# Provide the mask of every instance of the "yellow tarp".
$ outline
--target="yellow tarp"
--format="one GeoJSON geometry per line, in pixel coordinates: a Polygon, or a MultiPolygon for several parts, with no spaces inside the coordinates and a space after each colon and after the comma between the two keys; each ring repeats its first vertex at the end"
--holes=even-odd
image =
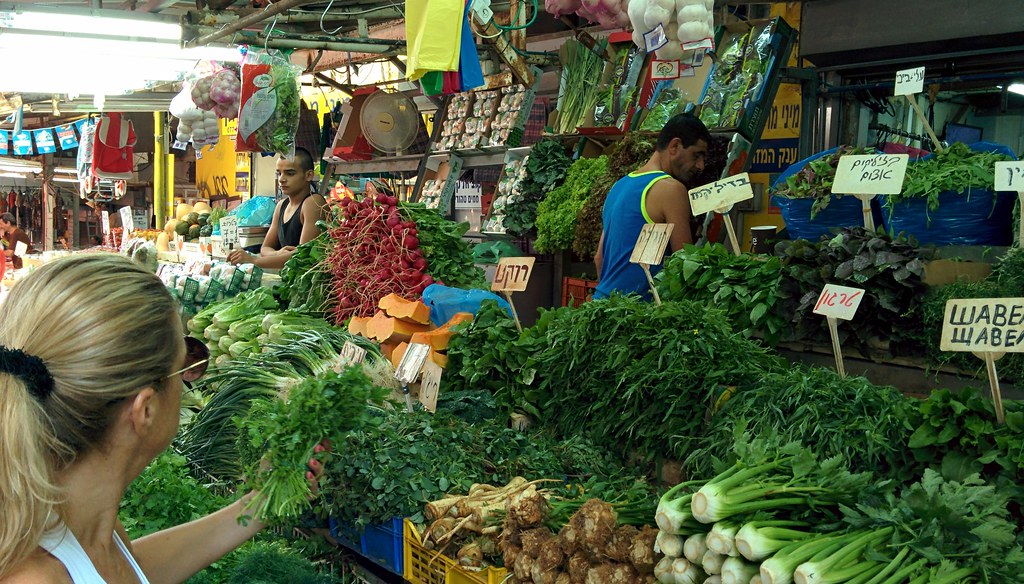
{"type": "Polygon", "coordinates": [[[458,71],[461,39],[466,3],[462,0],[405,0],[405,13],[407,48],[407,76],[409,80],[417,80],[430,71],[458,71]]]}

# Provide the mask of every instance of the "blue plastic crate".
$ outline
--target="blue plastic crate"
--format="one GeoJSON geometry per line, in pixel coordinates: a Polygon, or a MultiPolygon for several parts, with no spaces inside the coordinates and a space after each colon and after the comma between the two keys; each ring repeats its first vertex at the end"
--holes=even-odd
{"type": "Polygon", "coordinates": [[[342,525],[333,519],[329,519],[329,526],[331,535],[335,540],[377,564],[387,570],[400,576],[403,575],[403,519],[395,517],[388,524],[367,526],[365,531],[361,534],[354,528],[342,525]]]}

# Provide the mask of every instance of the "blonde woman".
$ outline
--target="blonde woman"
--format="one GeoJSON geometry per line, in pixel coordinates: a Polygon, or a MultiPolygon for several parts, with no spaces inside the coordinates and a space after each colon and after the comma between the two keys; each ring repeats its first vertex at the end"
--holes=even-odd
{"type": "Polygon", "coordinates": [[[118,509],[125,490],[154,457],[167,448],[177,430],[183,383],[194,381],[204,373],[209,356],[201,342],[185,341],[174,301],[158,278],[115,254],[91,254],[65,258],[46,265],[20,281],[0,308],[0,582],[7,584],[121,584],[182,582],[254,536],[263,526],[259,521],[239,522],[249,495],[213,515],[130,542],[118,518],[118,509]]]}

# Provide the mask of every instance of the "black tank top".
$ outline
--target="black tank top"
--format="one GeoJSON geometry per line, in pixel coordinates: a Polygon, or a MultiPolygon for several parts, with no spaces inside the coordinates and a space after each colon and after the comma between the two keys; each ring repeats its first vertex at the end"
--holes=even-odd
{"type": "Polygon", "coordinates": [[[281,247],[296,246],[300,244],[302,229],[302,206],[304,202],[311,194],[307,194],[300,203],[298,208],[286,223],[284,219],[285,211],[288,205],[286,203],[282,205],[279,213],[278,236],[279,243],[281,247]]]}

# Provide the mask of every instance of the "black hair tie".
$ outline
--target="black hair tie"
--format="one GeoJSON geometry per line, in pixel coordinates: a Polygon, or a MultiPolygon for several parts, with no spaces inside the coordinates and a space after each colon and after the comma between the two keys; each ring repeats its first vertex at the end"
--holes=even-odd
{"type": "Polygon", "coordinates": [[[53,390],[54,381],[43,360],[38,357],[28,354],[18,349],[11,349],[0,345],[0,372],[9,374],[18,377],[26,384],[28,391],[40,401],[44,401],[53,390]]]}

